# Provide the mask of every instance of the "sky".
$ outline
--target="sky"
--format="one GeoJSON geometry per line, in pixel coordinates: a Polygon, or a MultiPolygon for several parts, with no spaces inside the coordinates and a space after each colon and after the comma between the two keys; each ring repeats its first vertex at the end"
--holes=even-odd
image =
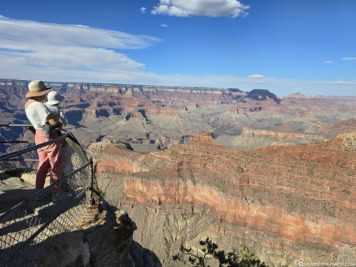
{"type": "Polygon", "coordinates": [[[308,95],[356,95],[356,0],[152,0],[45,0],[0,0],[0,78],[29,80],[38,79],[46,81],[77,82],[88,82],[230,88],[238,88],[244,91],[255,89],[267,89],[280,96],[298,92],[308,95]]]}

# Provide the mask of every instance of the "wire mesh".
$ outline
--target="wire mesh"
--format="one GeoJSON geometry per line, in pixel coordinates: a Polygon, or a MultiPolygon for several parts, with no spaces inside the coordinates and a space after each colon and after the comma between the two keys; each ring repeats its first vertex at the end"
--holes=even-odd
{"type": "MultiPolygon", "coordinates": [[[[45,258],[47,252],[51,249],[55,247],[63,232],[75,230],[77,222],[85,212],[85,206],[92,202],[90,190],[93,182],[93,168],[91,156],[86,152],[73,149],[70,145],[62,149],[66,150],[67,160],[64,162],[65,166],[64,175],[61,179],[23,201],[0,216],[0,266],[41,266],[42,262],[45,258]],[[53,202],[51,194],[51,189],[58,184],[63,191],[67,191],[72,193],[72,197],[64,200],[53,202]]],[[[34,159],[34,154],[39,146],[27,146],[23,149],[15,152],[0,156],[0,165],[3,171],[4,162],[27,162],[25,161],[11,161],[11,159],[34,159]]],[[[23,165],[19,169],[16,165],[12,165],[7,171],[16,171],[25,172],[33,168],[33,164],[30,169],[23,165]]],[[[74,136],[67,132],[60,140],[54,139],[53,141],[42,144],[43,145],[55,142],[62,142],[63,139],[71,137],[73,141],[74,136]]]]}
{"type": "MultiPolygon", "coordinates": [[[[31,152],[23,154],[13,158],[7,160],[1,161],[0,162],[0,168],[1,170],[5,170],[8,172],[29,172],[36,169],[37,167],[38,161],[38,157],[36,151],[31,151],[31,152]]],[[[0,148],[7,152],[5,153],[0,154],[0,155],[4,155],[8,153],[11,153],[16,151],[20,151],[27,148],[32,147],[30,146],[34,145],[29,143],[25,141],[24,142],[18,143],[0,143],[0,148]]]]}
{"type": "MultiPolygon", "coordinates": [[[[0,156],[1,156],[17,151],[21,151],[34,145],[34,137],[31,133],[34,133],[34,129],[31,128],[30,125],[22,124],[0,124],[0,156]],[[19,140],[8,140],[13,138],[13,136],[18,136],[19,140]]],[[[36,151],[30,151],[32,152],[25,153],[13,158],[6,160],[0,160],[0,170],[4,171],[5,170],[10,173],[29,172],[37,168],[38,161],[38,157],[36,151]]]]}

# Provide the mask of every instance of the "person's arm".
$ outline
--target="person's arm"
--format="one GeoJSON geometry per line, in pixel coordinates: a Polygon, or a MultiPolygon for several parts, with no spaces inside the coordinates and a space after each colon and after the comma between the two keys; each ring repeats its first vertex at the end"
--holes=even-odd
{"type": "Polygon", "coordinates": [[[64,126],[68,125],[67,124],[67,121],[63,111],[61,107],[59,107],[59,110],[60,118],[64,126]]]}
{"type": "Polygon", "coordinates": [[[56,126],[58,122],[58,118],[57,120],[56,117],[52,114],[50,112],[46,118],[46,122],[47,120],[49,124],[53,126],[56,126]]]}
{"type": "Polygon", "coordinates": [[[48,115],[46,119],[50,125],[54,126],[61,129],[63,125],[63,124],[59,122],[59,116],[56,116],[51,113],[49,114],[48,115]]]}

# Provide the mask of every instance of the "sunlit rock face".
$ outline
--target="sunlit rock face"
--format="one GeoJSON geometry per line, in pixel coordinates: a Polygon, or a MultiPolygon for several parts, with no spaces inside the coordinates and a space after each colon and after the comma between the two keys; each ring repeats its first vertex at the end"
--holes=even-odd
{"type": "Polygon", "coordinates": [[[310,262],[344,262],[351,263],[356,261],[356,216],[355,212],[356,204],[356,132],[338,136],[330,141],[317,144],[297,146],[271,146],[246,152],[230,150],[222,146],[216,145],[210,136],[204,134],[196,137],[185,145],[174,146],[166,150],[145,155],[128,151],[108,142],[93,144],[89,149],[94,156],[99,184],[109,202],[127,211],[136,223],[138,228],[133,238],[156,253],[164,265],[172,267],[171,257],[177,250],[181,243],[188,245],[195,246],[198,240],[210,237],[226,250],[237,246],[242,239],[264,261],[272,265],[285,264],[290,266],[300,259],[310,262]],[[122,167],[114,167],[115,162],[122,167]],[[105,169],[101,166],[113,166],[105,169]]]}

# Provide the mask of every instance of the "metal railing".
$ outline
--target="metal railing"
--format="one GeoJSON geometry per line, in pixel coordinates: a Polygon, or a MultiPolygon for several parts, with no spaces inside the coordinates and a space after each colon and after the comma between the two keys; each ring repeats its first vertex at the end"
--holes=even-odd
{"type": "MultiPolygon", "coordinates": [[[[5,124],[0,122],[0,139],[2,134],[1,129],[5,129],[10,130],[6,132],[8,137],[11,136],[10,139],[12,140],[0,140],[0,157],[16,151],[20,151],[26,148],[31,147],[34,143],[34,139],[33,142],[26,140],[13,140],[13,131],[15,127],[16,131],[19,127],[20,128],[28,130],[34,134],[35,134],[35,129],[31,125],[27,124],[21,124],[9,123],[5,124]]],[[[12,169],[17,171],[25,171],[29,172],[37,167],[36,162],[38,162],[38,159],[36,151],[32,151],[32,152],[20,155],[16,158],[8,158],[10,159],[0,161],[0,169],[12,169]]],[[[22,134],[17,133],[21,136],[22,134]]]]}
{"type": "MultiPolygon", "coordinates": [[[[0,215],[0,266],[41,266],[49,250],[53,249],[58,241],[62,238],[60,233],[76,230],[76,224],[86,211],[85,207],[93,202],[92,190],[94,181],[93,162],[91,156],[83,150],[78,142],[71,133],[65,133],[61,136],[46,143],[32,146],[0,156],[0,163],[8,162],[12,160],[17,161],[25,159],[25,156],[34,152],[39,148],[53,144],[53,143],[65,141],[70,144],[63,148],[64,157],[68,158],[64,160],[67,167],[64,176],[59,180],[40,191],[36,192],[32,195],[0,215]],[[72,197],[61,201],[53,202],[50,196],[52,188],[59,185],[61,189],[72,193],[72,197]]],[[[3,166],[1,175],[6,174],[6,170],[3,166]]],[[[4,194],[13,194],[14,189],[4,194]]],[[[28,168],[24,168],[20,170],[25,173],[28,168]]],[[[30,173],[30,175],[35,175],[35,173],[30,173]]]]}

